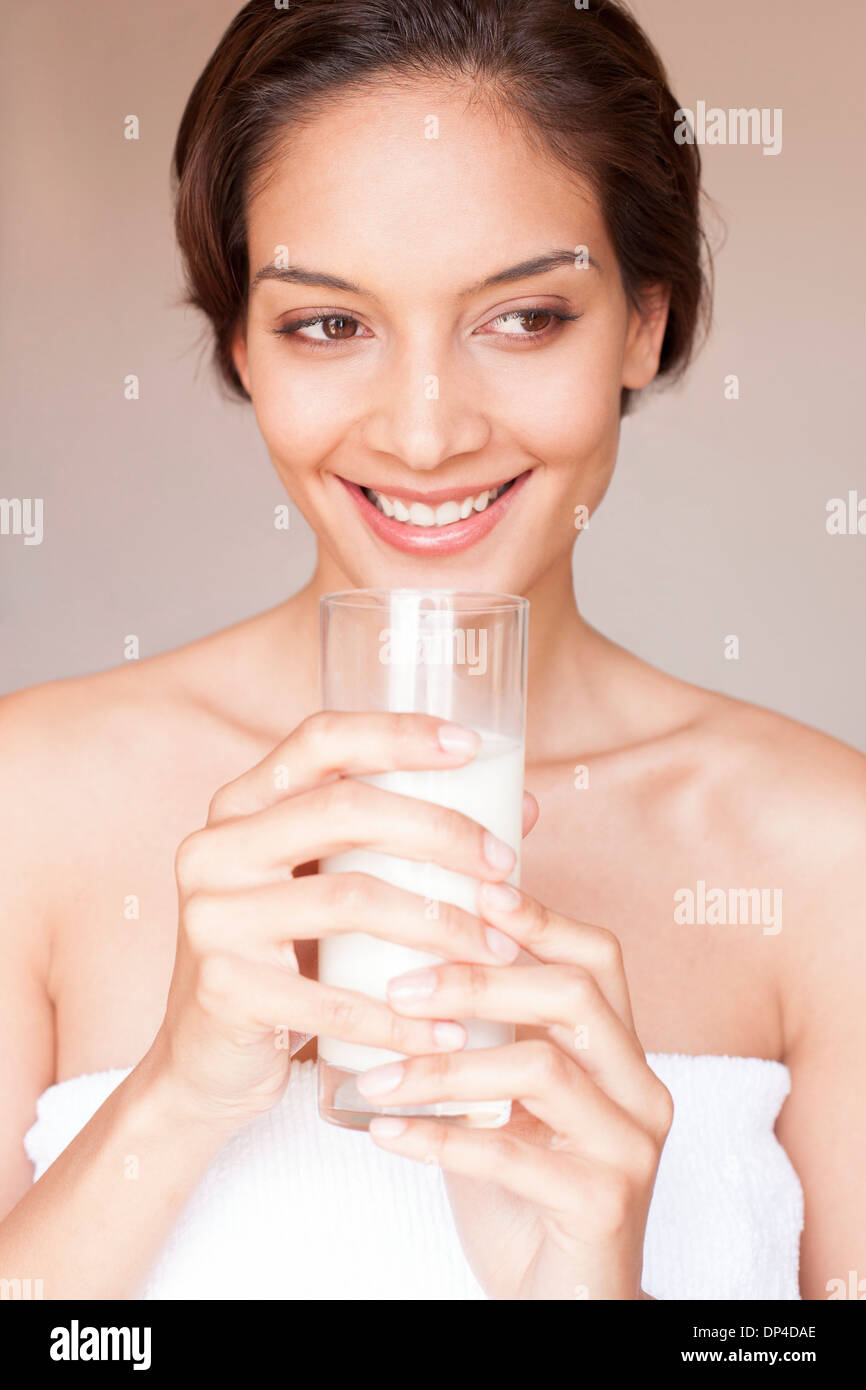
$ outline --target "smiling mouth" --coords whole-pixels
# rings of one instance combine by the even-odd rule
[[[402,553],[428,558],[454,556],[483,541],[507,515],[534,472],[531,467],[515,477],[478,490],[457,487],[424,492],[399,488],[388,494],[335,475],[349,495],[367,527],[380,540]]]
[[[367,487],[360,487],[364,495],[386,518],[408,526],[431,528],[447,527],[476,514],[482,514],[500,497],[512,487],[518,478],[513,478],[506,482],[470,495],[441,501],[434,505],[419,501],[392,496]]]

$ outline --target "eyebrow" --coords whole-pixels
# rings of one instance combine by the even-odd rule
[[[546,273],[550,270],[575,263],[577,250],[559,250],[533,257],[497,272],[459,292],[458,297],[465,298],[497,285],[512,282]],[[262,281],[268,280],[326,288],[376,299],[375,295],[353,282],[331,274],[298,266],[279,268],[269,264],[257,271],[251,283],[251,291]],[[583,258],[586,264],[598,271],[600,265],[587,253]]]

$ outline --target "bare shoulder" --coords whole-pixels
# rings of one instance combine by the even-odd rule
[[[866,755],[834,737],[778,712],[682,681],[618,647],[615,655],[625,670],[632,693],[637,692],[635,723],[642,721],[634,766],[645,771],[638,811],[658,810],[665,818],[667,831],[678,828],[693,844],[703,836],[708,842],[729,843],[732,852],[750,850],[760,861],[819,877],[846,859],[851,867],[866,848]],[[632,748],[625,748],[621,769],[630,780]]]
[[[41,803],[45,812],[70,783],[85,797],[95,792],[104,776],[110,779],[132,763],[145,762],[156,746],[193,722],[197,712],[194,694],[183,678],[186,666],[185,649],[173,653],[86,676],[61,678],[17,691],[0,699],[0,765],[6,792]]]
[[[146,707],[150,713],[139,733],[147,740],[163,729],[166,718],[182,717],[183,695],[172,675],[173,662],[158,658],[84,676],[59,678],[20,690],[0,698],[0,763],[6,783],[24,795],[37,777],[55,768],[59,779],[75,771],[76,764],[85,764],[96,776],[118,751],[117,739],[123,739],[126,753],[134,752],[139,741],[129,741],[129,725]]]
[[[722,791],[724,808],[737,824],[747,827],[757,849],[768,858],[799,862],[805,871],[823,872],[866,848],[866,755],[836,738],[776,712],[713,693],[709,698],[697,727],[705,747],[711,785]]]
[[[750,853],[764,864],[819,878],[845,861],[860,869],[866,841],[866,755],[834,737],[772,710],[685,682],[629,654],[631,687],[640,691],[640,711],[649,713],[650,727],[640,738],[637,765],[645,770],[640,810],[644,815],[654,806],[665,818],[667,831],[680,830],[693,845],[703,837],[707,843],[728,844],[732,853]]]
[[[30,873],[35,899],[51,891],[52,883],[64,883],[62,868],[90,856],[94,832],[110,837],[118,822],[146,821],[166,793],[177,803],[187,802],[195,787],[215,787],[255,759],[256,735],[245,721],[243,700],[235,697],[236,674],[249,636],[243,624],[167,653],[91,675],[58,679],[15,692],[0,699],[0,845],[18,884]]]
[[[736,948],[731,957],[742,963],[741,989],[748,993],[760,979],[770,987],[778,1003],[781,1044],[788,1054],[797,1041],[813,1037],[834,1013],[851,1018],[862,1006],[862,982],[866,968],[866,932],[864,928],[864,867],[866,863],[866,756],[836,738],[774,711],[677,682],[682,719],[661,740],[647,743],[638,809],[645,838],[647,826],[664,843],[684,889],[682,910],[690,919],[727,924],[725,928],[691,938],[709,945],[721,940]]]
[[[772,892],[782,930],[772,953],[789,1022],[788,1039],[814,1026],[830,1007],[854,1008],[866,967],[866,933],[864,929],[864,867],[866,863],[866,756],[842,741],[772,711],[712,693],[702,706],[699,718],[682,736],[702,770],[681,784],[689,788],[679,808],[684,832],[706,847],[702,855],[728,875],[721,886]]]

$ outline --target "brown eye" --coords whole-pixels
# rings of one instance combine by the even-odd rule
[[[295,337],[312,347],[323,347],[327,342],[348,341],[360,336],[356,330],[360,327],[359,322],[350,315],[320,313],[301,320],[293,321],[274,331],[278,337],[287,338]]]
[[[517,315],[517,321],[526,332],[540,331],[547,327],[552,320],[553,316],[549,311],[537,310],[529,310]]]
[[[517,308],[503,312],[488,323],[486,331],[493,335],[514,342],[546,341],[548,337],[555,335],[559,328],[563,323],[577,319],[581,315],[565,313],[541,306],[535,307]]]
[[[357,321],[347,317],[333,317],[322,320],[322,324],[326,337],[336,340],[354,337],[354,329],[357,325]]]

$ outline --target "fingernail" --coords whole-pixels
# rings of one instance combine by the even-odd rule
[[[485,926],[484,932],[487,943],[491,950],[501,958],[508,962],[515,961],[520,951],[520,947],[518,943],[504,933],[492,926]]]
[[[394,1062],[383,1066],[374,1068],[363,1074],[357,1080],[357,1088],[364,1096],[376,1096],[394,1089],[401,1082],[404,1072],[404,1064],[400,1062]]]
[[[453,754],[461,754],[474,753],[480,741],[479,736],[473,731],[456,724],[445,724],[438,727],[437,735],[440,746],[445,752]]]
[[[399,1117],[387,1116],[376,1116],[370,1120],[368,1128],[371,1133],[384,1137],[396,1137],[404,1132],[407,1126],[407,1122]]]
[[[491,866],[499,870],[510,870],[516,862],[515,852],[506,844],[493,835],[489,830],[485,830],[484,837],[484,857]]]
[[[512,886],[506,883],[483,883],[481,889],[483,901],[495,910],[508,912],[516,910],[520,905],[521,897],[518,891]]]
[[[433,1027],[433,1035],[436,1045],[443,1050],[452,1050],[460,1048],[464,1045],[466,1038],[466,1030],[457,1022],[436,1022]]]
[[[424,969],[407,973],[388,981],[386,988],[389,998],[407,1002],[430,997],[436,988],[437,978],[434,970]]]

